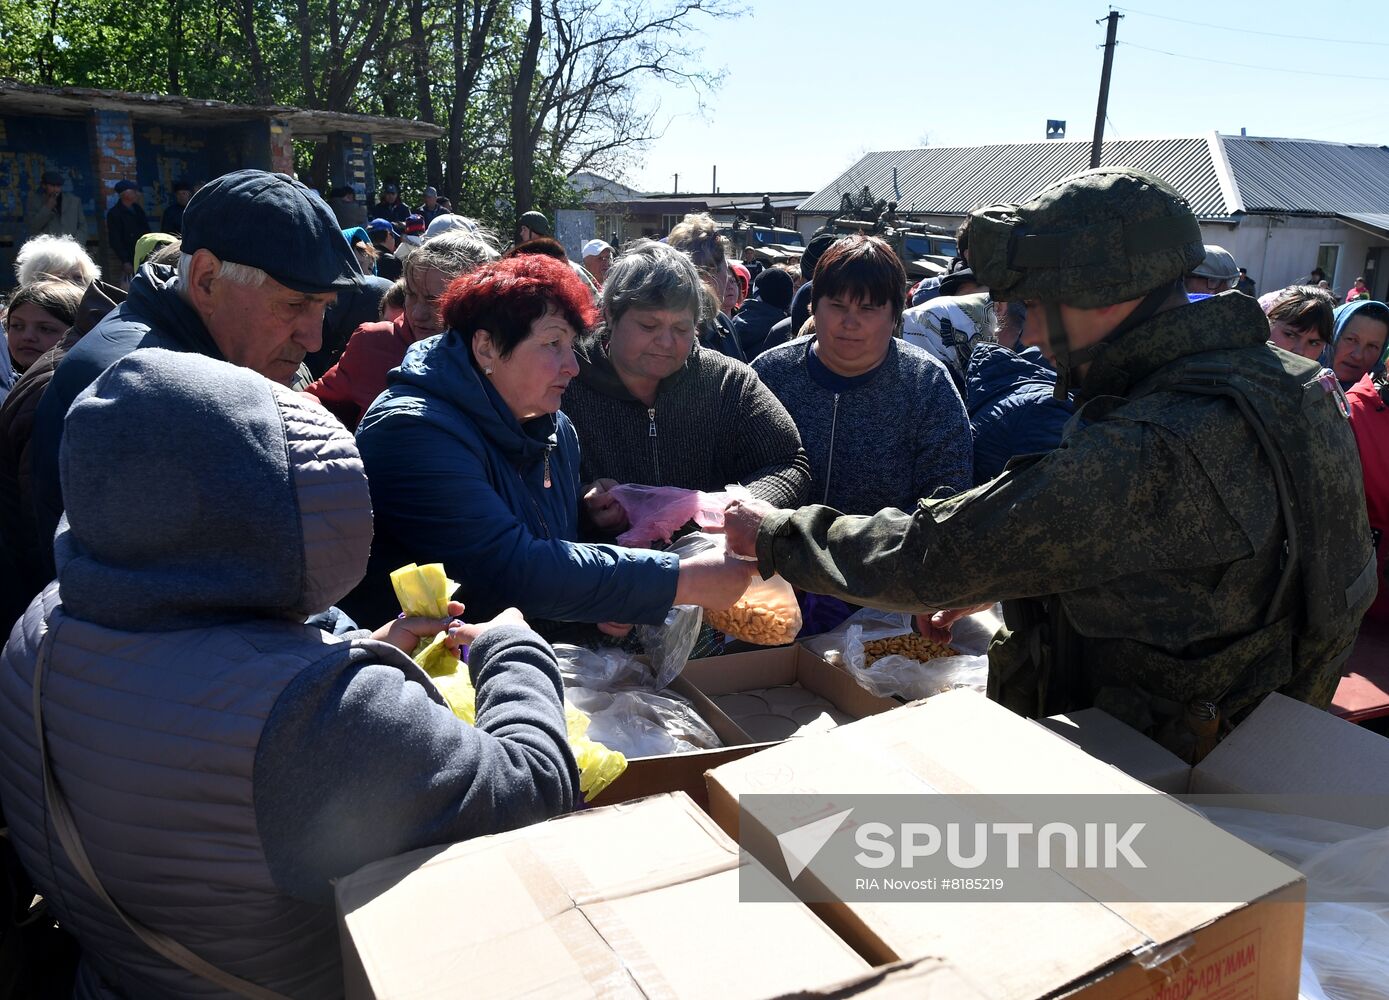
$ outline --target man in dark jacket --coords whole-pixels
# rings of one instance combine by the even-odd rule
[[[779,268],[770,268],[759,273],[753,283],[752,293],[732,321],[732,325],[746,359],[750,362],[763,350],[768,333],[774,325],[788,316],[792,295],[792,281],[789,274]]]
[[[131,284],[129,297],[74,347],[58,367],[36,412],[32,440],[35,505],[40,537],[51,540],[63,507],[58,461],[64,417],[76,396],[116,360],[143,346],[196,353],[246,367],[285,385],[295,378],[305,356],[322,344],[324,309],[361,277],[360,269],[330,210],[315,193],[286,175],[244,170],[227,174],[201,188],[187,206],[179,267],[145,264]],[[51,550],[45,544],[48,578],[52,578]],[[273,242],[263,239],[266,232],[278,234]]]
[[[356,201],[356,191],[349,185],[341,185],[330,192],[329,206],[341,229],[350,229],[356,227],[365,227],[368,221],[365,207]]]
[[[173,201],[166,209],[161,220],[162,232],[177,236],[181,235],[182,231],[184,211],[194,192],[194,186],[187,179],[181,179],[174,182],[172,187]]]
[[[447,212],[439,202],[438,189],[431,185],[426,187],[423,193],[423,204],[415,211],[421,217],[426,227],[437,217]]]
[[[399,194],[399,186],[394,183],[388,183],[383,186],[381,200],[372,209],[370,213],[372,219],[382,218],[393,223],[404,223],[411,213],[409,206],[400,201]]]
[[[1239,278],[1236,285],[1236,290],[1251,297],[1258,298],[1256,284],[1248,275],[1247,268],[1241,267],[1238,268]]]
[[[139,185],[126,178],[115,183],[114,189],[118,197],[107,213],[106,217],[109,246],[121,269],[123,283],[128,282],[133,273],[133,263],[137,241],[143,235],[152,231],[141,202],[142,194]]]
[[[403,276],[403,261],[394,254],[400,244],[400,234],[397,229],[397,224],[380,217],[371,219],[366,228],[378,255],[375,264],[377,276],[393,283]]]
[[[1271,690],[1325,708],[1331,699],[1376,586],[1376,568],[1354,440],[1336,386],[1318,378],[1319,364],[1267,347],[1267,321],[1254,301],[1234,291],[1189,302],[1180,280],[1205,257],[1200,228],[1188,203],[1165,182],[1125,167],[1082,172],[1048,186],[1027,202],[975,210],[970,221],[972,266],[997,300],[1021,299],[1041,312],[1061,391],[1073,388],[1088,422],[1061,446],[957,497],[923,499],[912,511],[888,509],[867,517],[843,517],[825,506],[774,512],[755,502],[734,505],[725,517],[728,547],[802,588],[903,612],[947,608],[927,623],[937,634],[972,606],[1003,599],[1008,628],[990,648],[989,695],[1020,714],[1047,715],[1096,705],[1194,762]]]

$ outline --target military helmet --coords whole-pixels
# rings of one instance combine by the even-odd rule
[[[1204,245],[1204,259],[1189,274],[1210,279],[1233,282],[1239,278],[1239,271],[1233,255],[1219,245]]]
[[[1054,182],[1024,204],[994,206],[973,211],[969,224],[971,265],[981,283],[988,287],[994,299],[1004,301],[1031,299],[1061,303],[1080,308],[1093,308],[1139,298],[1182,277],[1203,261],[1205,254],[1199,225],[1187,201],[1165,182],[1129,167],[1089,169]]]

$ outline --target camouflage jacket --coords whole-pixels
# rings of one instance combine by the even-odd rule
[[[1265,345],[1267,323],[1253,300],[1229,293],[1161,313],[1106,346],[1087,369],[1079,395],[1109,409],[1048,454],[1015,461],[999,478],[951,498],[922,500],[912,514],[890,509],[868,517],[847,517],[823,506],[776,512],[764,521],[757,540],[760,566],[805,589],[876,607],[914,612],[1001,600],[1047,598],[1046,610],[991,649],[991,674],[1057,641],[1057,614],[1072,635],[1062,655],[1080,676],[1072,698],[1060,706],[1039,699],[1034,710],[1059,711],[1096,703],[1143,730],[1167,715],[1196,700],[1216,702],[1227,720],[1273,689],[1325,707],[1374,590],[1373,572],[1364,580],[1361,557],[1372,558],[1354,439],[1330,396],[1303,404],[1305,390],[1317,385],[1318,366]],[[1233,359],[1233,368],[1255,368],[1299,406],[1317,413],[1317,432],[1291,461],[1314,494],[1300,499],[1317,517],[1322,537],[1301,538],[1301,546],[1344,552],[1346,588],[1307,619],[1299,582],[1275,602],[1287,538],[1272,466],[1254,427],[1231,399],[1159,388],[1163,376],[1200,358]]]

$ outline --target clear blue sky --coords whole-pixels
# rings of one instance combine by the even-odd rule
[[[1095,115],[1107,3],[1063,0],[751,0],[743,18],[703,24],[704,64],[722,71],[722,87],[707,98],[707,117],[698,118],[690,93],[676,88],[649,88],[646,96],[674,119],[627,181],[644,190],[668,192],[678,171],[681,190],[708,191],[715,163],[721,191],[817,190],[870,150],[1042,140],[1047,119],[1066,119],[1068,139],[1091,138]],[[1106,137],[1124,139],[1217,131],[1381,144],[1389,141],[1389,20],[1378,2],[1258,0],[1143,0],[1119,22]],[[1141,50],[1135,46],[1261,68],[1224,65]],[[1228,26],[1228,31],[1170,19]]]

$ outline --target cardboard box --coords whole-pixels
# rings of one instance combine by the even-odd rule
[[[689,699],[726,746],[720,749],[629,759],[627,771],[593,801],[595,805],[613,804],[663,792],[683,791],[702,806],[707,804],[705,772],[773,746],[777,742],[755,742],[711,701],[709,696],[796,683],[829,701],[838,709],[856,719],[897,708],[901,703],[869,694],[848,674],[798,644],[691,661],[670,688]]]
[[[1389,796],[1389,740],[1332,714],[1273,692],[1200,763],[1194,768],[1139,732],[1096,708],[1046,719],[1038,722],[1093,756],[1158,789],[1171,793]]]
[[[1037,724],[1062,737],[1090,755],[1112,766],[1157,790],[1171,794],[1183,794],[1189,790],[1191,766],[1159,744],[1099,709],[1089,708],[1072,713],[1036,720]]]
[[[409,998],[549,996],[660,997],[764,997],[866,978],[870,967],[800,903],[739,904],[737,848],[687,796],[675,794],[575,814],[524,829],[441,848],[418,851],[368,866],[336,883],[347,997]]]
[[[1192,827],[1223,851],[1234,851],[1257,872],[1257,888],[1235,902],[1183,903],[1100,903],[1077,874],[1057,872],[1058,902],[830,902],[811,907],[872,962],[883,963],[937,956],[983,995],[1000,1000],[1032,1000],[1065,991],[1092,1000],[1155,998],[1174,986],[1188,1000],[1249,1000],[1297,996],[1305,884],[1299,873],[1255,851],[1114,768],[1096,760],[1051,733],[972,692],[958,690],[819,735],[786,743],[709,773],[710,813],[728,832],[737,835],[740,793],[791,791],[834,795],[872,791],[971,793],[987,796],[1036,793],[1152,795],[1155,808],[1172,810],[1172,821]],[[742,846],[775,869],[776,840],[768,829],[742,830]],[[799,880],[816,879],[816,862],[812,861]]]
[[[988,1000],[987,996],[964,979],[945,961],[931,956],[915,960],[876,967],[867,974],[817,989],[804,991],[796,995],[798,1000],[821,998],[828,1000],[859,1000],[864,997],[873,1000]]]

